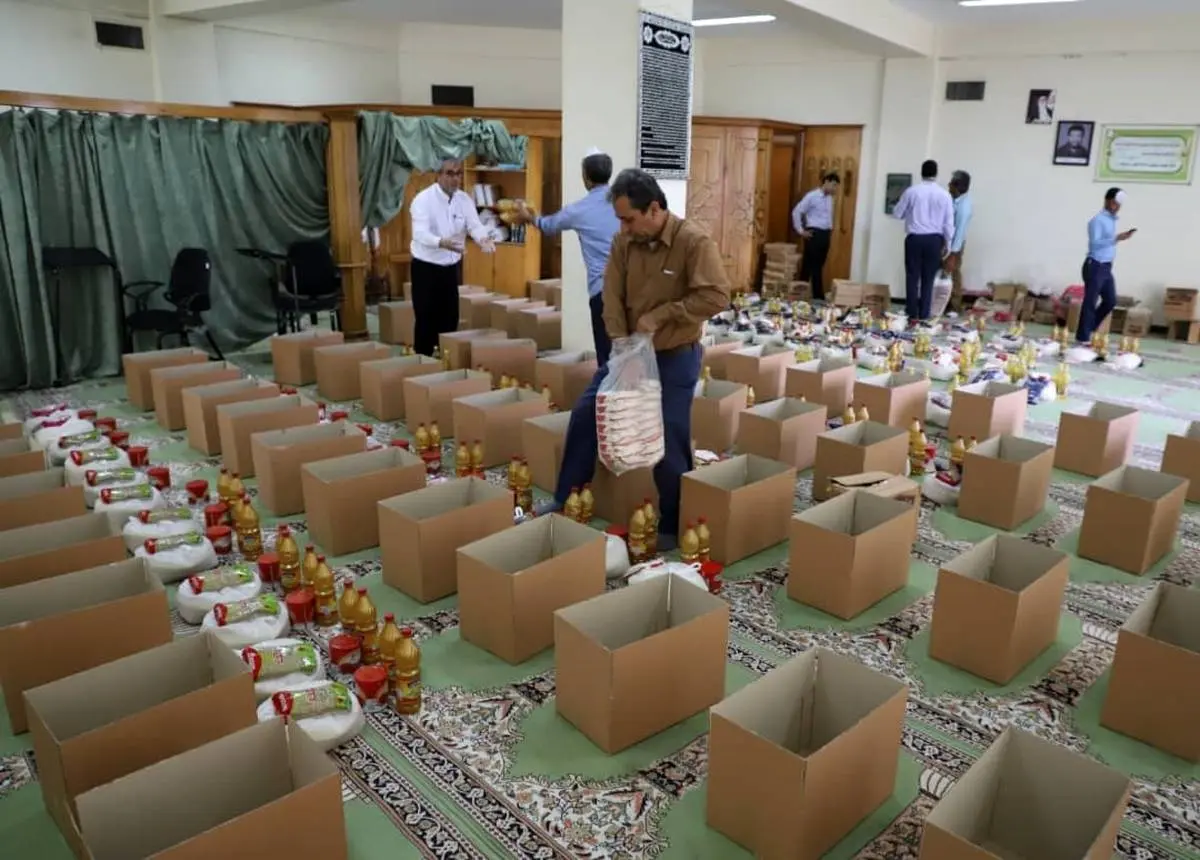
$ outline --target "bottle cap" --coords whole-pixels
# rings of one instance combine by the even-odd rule
[[[322,554],[318,554],[317,557],[319,563],[324,563],[326,559],[326,556]],[[312,549],[314,548],[311,545],[307,548]]]
[[[385,622],[394,622],[395,618],[395,614],[390,612],[385,614],[384,619]]]
[[[367,590],[364,586],[363,588],[358,588],[358,594],[361,596],[366,596],[367,594]]]
[[[413,635],[413,629],[409,627],[401,628],[401,635],[406,638],[411,638]]]

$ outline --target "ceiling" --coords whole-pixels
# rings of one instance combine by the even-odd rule
[[[1114,19],[1138,17],[1195,14],[1198,0],[1080,0],[1076,2],[1052,3],[995,7],[961,7],[957,0],[891,0],[896,4],[939,24],[1003,23],[1022,24],[1027,23]]]

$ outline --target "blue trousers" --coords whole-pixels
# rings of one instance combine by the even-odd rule
[[[697,343],[657,353],[658,369],[662,385],[662,405],[664,424],[664,458],[653,470],[659,496],[660,534],[678,535],[681,483],[682,475],[693,469],[691,434],[691,407],[700,374],[703,349]],[[598,456],[597,429],[595,406],[597,391],[607,371],[606,366],[601,366],[587,389],[573,408],[567,432],[555,498],[558,504],[564,504],[572,488],[578,488],[592,480]]]
[[[942,264],[942,252],[944,240],[941,234],[914,234],[906,236],[905,245],[906,292],[906,314],[910,320],[928,320],[931,315],[931,309],[934,281]]]
[[[1111,261],[1104,264],[1088,257],[1083,264],[1084,294],[1080,309],[1079,323],[1076,335],[1077,342],[1088,344],[1094,332],[1110,314],[1116,305],[1116,288]]]
[[[597,355],[597,363],[600,368],[607,364],[611,351],[611,341],[607,333],[603,318],[603,293],[592,297],[589,300],[595,348]]]

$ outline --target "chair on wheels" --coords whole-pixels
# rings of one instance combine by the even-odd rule
[[[316,325],[318,312],[330,311],[332,330],[340,330],[340,308],[342,297],[342,277],[328,244],[316,241],[304,241],[291,244],[282,265],[282,276],[273,295],[276,312],[278,333],[283,334],[288,331],[299,332],[301,316],[308,313],[312,324]]]
[[[131,333],[142,331],[158,332],[157,348],[162,349],[166,338],[177,337],[183,347],[189,345],[191,332],[201,332],[218,361],[225,359],[201,316],[212,308],[210,292],[212,268],[209,252],[200,248],[184,248],[175,256],[168,283],[146,280],[124,284],[122,295],[133,300],[135,309],[125,319],[127,330]],[[167,308],[150,308],[149,303],[154,294],[165,288],[162,297],[171,306]]]

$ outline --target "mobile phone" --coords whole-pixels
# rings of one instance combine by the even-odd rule
[[[1130,229],[1127,231],[1131,234],[1138,232],[1138,228],[1135,227]]]

